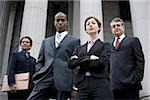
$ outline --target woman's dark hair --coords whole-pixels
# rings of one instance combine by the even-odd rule
[[[92,16],[88,17],[85,19],[84,28],[86,32],[86,22],[90,19],[92,18],[95,19],[96,23],[97,22],[99,28],[101,28],[101,23],[96,17]],[[99,29],[98,34],[100,31]]]
[[[30,46],[32,46],[32,40],[29,36],[25,36],[21,38],[20,41],[20,45],[22,41],[22,40],[26,38],[29,39],[30,43]]]

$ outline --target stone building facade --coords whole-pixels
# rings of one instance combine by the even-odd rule
[[[67,14],[69,22],[69,26],[68,30],[72,35],[81,39],[82,44],[86,42],[87,35],[84,30],[84,24],[83,26],[84,21],[87,16],[95,16],[100,19],[103,24],[102,30],[99,36],[103,41],[110,42],[113,40],[113,37],[110,30],[109,23],[112,18],[117,16],[122,18],[125,22],[126,28],[126,34],[135,36],[139,38],[142,44],[145,57],[146,61],[145,68],[145,72],[144,79],[142,83],[143,87],[143,91],[140,91],[140,95],[141,99],[146,100],[150,100],[150,84],[149,86],[150,81],[149,76],[150,78],[150,45],[147,44],[150,42],[150,31],[148,30],[150,26],[150,0],[16,0],[12,1],[6,0],[1,0],[0,3],[0,85],[2,82],[2,77],[6,74],[8,61],[9,61],[9,57],[12,52],[19,50],[19,40],[22,36],[27,35],[31,37],[33,41],[33,46],[31,50],[31,55],[37,59],[42,40],[47,37],[53,35],[55,31],[53,23],[54,19],[54,15],[59,11],[61,11]],[[7,100],[7,96],[6,93],[2,93],[0,90],[0,100]]]

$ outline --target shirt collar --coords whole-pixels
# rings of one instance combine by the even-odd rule
[[[119,41],[120,40],[122,40],[125,36],[125,34],[123,34],[119,36]],[[118,37],[115,37],[115,41],[116,40]]]
[[[21,53],[26,54],[26,53],[30,55],[30,52],[26,51],[27,50],[22,50]]]
[[[60,33],[58,32],[56,32],[56,36],[60,34],[61,34],[61,37],[65,37],[68,33],[69,32],[65,31]]]
[[[90,42],[94,43],[99,39],[97,38],[93,40],[88,40],[88,43],[92,43]]]

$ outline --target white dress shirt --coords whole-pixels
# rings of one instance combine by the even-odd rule
[[[69,32],[65,31],[60,33],[56,32],[55,37],[55,45],[57,48],[60,43],[68,33]],[[58,37],[59,37],[59,38],[58,39]]]
[[[87,47],[87,51],[88,53],[90,49],[91,49],[95,42],[98,38],[97,38],[93,40],[89,40],[88,43]]]
[[[119,36],[119,43],[121,43],[121,41],[125,38],[125,34],[123,34]],[[115,48],[116,42],[118,37],[115,37],[115,41],[114,41],[113,45]]]

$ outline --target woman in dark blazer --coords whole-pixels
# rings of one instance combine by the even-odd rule
[[[109,64],[110,46],[110,44],[108,43],[103,43],[99,38],[98,40],[98,35],[101,29],[101,23],[97,18],[93,17],[87,17],[84,24],[85,30],[89,36],[89,38],[87,41],[87,43],[79,47],[69,61],[69,67],[73,69],[77,69],[78,70],[77,77],[77,83],[76,85],[78,89],[77,92],[77,100],[111,100],[112,98],[112,94],[110,88],[109,77],[108,72]]]
[[[20,41],[20,45],[22,49],[22,50],[23,51],[19,52],[12,53],[8,66],[7,75],[8,73],[8,85],[10,86],[10,90],[12,91],[8,92],[8,100],[26,100],[29,94],[32,89],[33,85],[32,79],[32,75],[33,75],[35,71],[35,67],[36,59],[31,56],[30,56],[28,51],[31,49],[32,45],[32,41],[30,37],[26,36],[24,37],[22,37]],[[24,72],[29,72],[30,74],[29,88],[28,90],[24,90],[18,91],[16,89],[16,85],[14,75],[20,73],[26,73]]]

